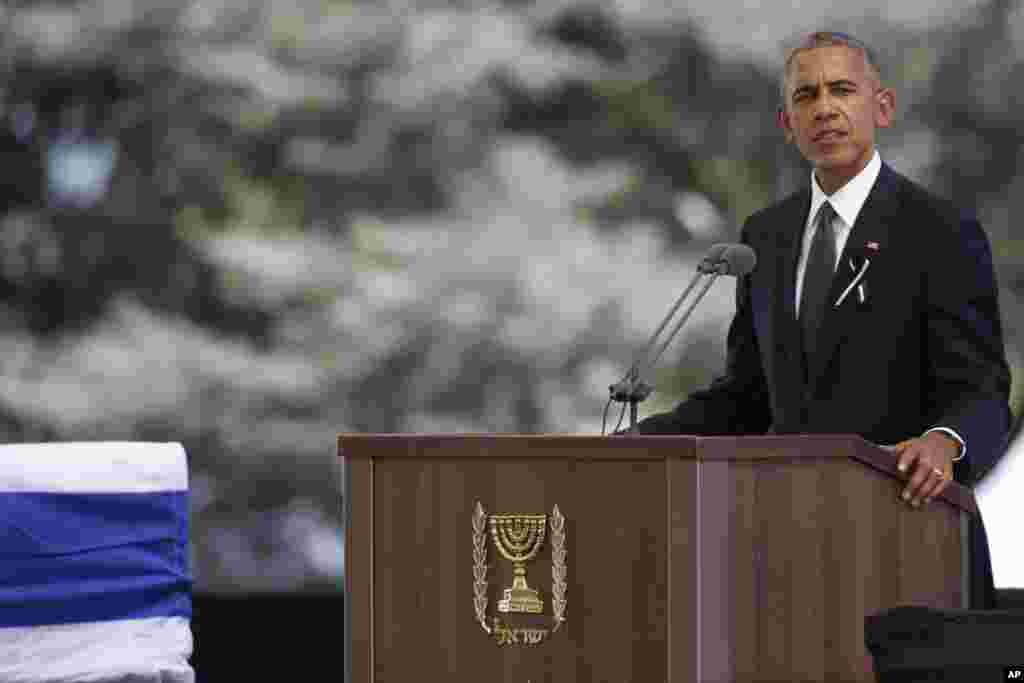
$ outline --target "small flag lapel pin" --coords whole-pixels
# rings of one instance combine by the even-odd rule
[[[865,246],[868,249],[877,252],[879,251],[880,247],[879,243],[876,241],[868,241]]]

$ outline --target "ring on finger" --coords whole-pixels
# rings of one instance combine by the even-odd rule
[[[933,468],[932,473],[941,479],[945,479],[945,472],[940,468],[937,467]]]

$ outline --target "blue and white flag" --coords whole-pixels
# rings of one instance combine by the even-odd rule
[[[188,560],[188,480],[186,454],[179,443],[95,442],[0,446],[0,679],[3,683],[116,680],[192,682],[195,675],[187,661],[192,652],[191,615],[191,579]]]

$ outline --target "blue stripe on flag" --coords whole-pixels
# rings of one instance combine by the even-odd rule
[[[191,616],[191,580],[188,564],[188,495],[186,491],[154,493],[102,494],[0,493],[0,627],[71,623],[162,616]]]

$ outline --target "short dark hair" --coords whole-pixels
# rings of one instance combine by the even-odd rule
[[[780,89],[782,101],[785,106],[785,85],[789,70],[793,60],[798,53],[817,48],[832,46],[843,46],[860,51],[863,57],[865,66],[870,74],[874,75],[877,80],[881,81],[881,70],[874,52],[867,44],[851,35],[843,32],[833,31],[818,31],[804,36],[797,42],[789,46],[785,51],[785,59],[782,72]]]

